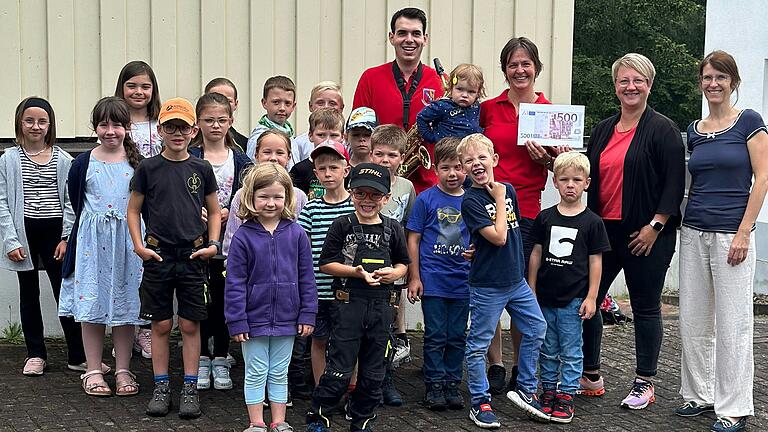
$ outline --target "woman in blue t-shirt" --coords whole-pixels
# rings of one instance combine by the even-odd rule
[[[692,179],[681,231],[680,264],[680,327],[682,346],[681,391],[684,402],[675,412],[682,416],[692,416],[714,410],[718,418],[712,431],[737,431],[746,428],[746,417],[754,414],[753,399],[753,317],[752,300],[756,258],[753,231],[768,188],[768,134],[761,116],[753,110],[737,110],[731,102],[732,93],[739,87],[740,79],[736,63],[732,56],[722,51],[714,51],[705,57],[699,68],[700,87],[707,100],[709,111],[708,116],[691,124],[688,128],[689,169]]]

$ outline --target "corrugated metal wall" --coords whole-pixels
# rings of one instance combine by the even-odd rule
[[[225,75],[238,85],[240,105],[234,126],[245,134],[262,114],[260,102],[263,82],[271,75],[282,74],[294,79],[298,88],[298,107],[292,121],[299,131],[306,131],[307,101],[311,87],[321,79],[341,82],[349,109],[357,81],[364,69],[391,60],[394,55],[386,37],[392,12],[411,5],[427,11],[429,43],[422,56],[425,63],[438,56],[449,71],[457,63],[472,62],[484,68],[489,96],[496,96],[505,86],[498,64],[498,54],[510,36],[528,36],[538,45],[544,66],[536,87],[556,102],[569,103],[570,91],[574,0],[161,0],[5,0],[0,5],[0,137],[13,137],[13,109],[24,96],[36,95],[49,98],[56,111],[59,137],[90,136],[88,116],[97,99],[113,93],[119,69],[130,60],[145,60],[157,73],[161,98],[180,96],[195,100],[209,79]]]

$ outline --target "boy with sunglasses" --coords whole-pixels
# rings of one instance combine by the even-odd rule
[[[200,346],[200,321],[207,318],[207,260],[221,251],[221,243],[215,239],[205,242],[204,238],[219,239],[221,224],[205,224],[201,218],[201,209],[206,208],[209,220],[220,220],[220,210],[217,197],[217,183],[210,162],[190,156],[186,149],[198,130],[195,121],[195,111],[190,102],[181,98],[174,98],[163,103],[158,120],[158,131],[164,143],[163,153],[142,161],[135,171],[131,184],[131,195],[128,206],[127,219],[135,252],[142,258],[144,269],[140,290],[141,309],[140,318],[152,321],[153,355],[152,359],[155,387],[146,411],[149,416],[166,416],[171,406],[168,366],[169,358],[169,337],[173,324],[174,307],[173,296],[175,291],[178,307],[177,314],[183,341],[184,386],[181,392],[179,418],[195,418],[201,415],[197,387]],[[142,238],[141,221],[142,214],[146,227],[146,236]]]
[[[328,231],[319,261],[320,271],[335,276],[332,284],[337,305],[336,321],[329,337],[326,368],[314,392],[310,410],[307,415],[308,430],[320,432],[327,431],[330,426],[329,416],[347,390],[356,362],[358,366],[357,386],[350,396],[347,413],[352,417],[351,431],[369,430],[369,422],[375,418],[375,410],[379,403],[385,372],[385,360],[388,353],[389,331],[398,297],[394,289],[394,282],[406,274],[409,261],[403,229],[398,222],[379,213],[389,198],[391,179],[387,167],[363,162],[352,169],[349,185],[355,212],[336,218]]]

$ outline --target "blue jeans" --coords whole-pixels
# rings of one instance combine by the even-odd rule
[[[519,354],[517,386],[527,393],[534,393],[537,389],[536,366],[540,348],[546,334],[546,324],[535,296],[524,278],[515,284],[504,288],[470,287],[470,311],[471,321],[466,346],[466,353],[468,377],[468,384],[472,405],[477,405],[490,399],[489,386],[486,375],[486,365],[485,356],[496,329],[497,324],[505,308],[510,315],[513,323],[522,336]]]
[[[426,383],[455,381],[461,382],[462,378],[464,354],[469,306],[469,299],[454,299],[430,296],[421,299],[425,328],[423,348],[424,354],[423,372]]]
[[[583,361],[582,342],[582,320],[578,313],[583,299],[575,298],[568,305],[559,308],[551,307],[541,307],[542,312],[547,324],[546,336],[540,352],[539,361],[541,383],[544,390],[556,390],[558,381],[560,382],[559,390],[564,393],[574,395],[580,386],[578,381],[582,374]]]

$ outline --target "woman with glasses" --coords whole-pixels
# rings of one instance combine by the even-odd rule
[[[56,129],[54,110],[44,98],[30,97],[22,101],[16,109],[15,122],[16,147],[8,148],[0,158],[0,231],[3,241],[3,252],[0,256],[0,267],[17,272],[19,284],[20,316],[27,352],[22,374],[29,376],[41,376],[47,367],[47,353],[44,341],[44,332],[40,301],[39,270],[44,269],[49,277],[54,296],[58,304],[62,274],[62,263],[75,216],[66,191],[66,182],[73,157],[55,145]],[[68,347],[68,369],[85,372],[85,362],[80,325],[71,317],[59,317]]]
[[[649,107],[647,102],[655,76],[655,69],[650,60],[641,54],[628,53],[613,63],[612,70],[615,92],[621,107],[618,113],[598,123],[591,133],[587,151],[592,169],[587,203],[589,208],[602,217],[610,239],[611,251],[603,254],[603,267],[597,303],[601,302],[618,273],[623,269],[634,316],[636,355],[636,376],[628,396],[622,400],[621,406],[630,409],[642,409],[655,401],[652,380],[656,373],[663,332],[661,312],[661,294],[668,267],[675,250],[676,230],[680,222],[680,205],[683,197],[685,177],[684,149],[680,132],[674,122]],[[605,391],[602,378],[599,373],[602,330],[602,319],[600,313],[583,323],[584,361],[580,393],[591,396],[601,396]]]
[[[681,416],[694,416],[714,410],[718,418],[710,430],[717,431],[737,431],[746,428],[746,416],[754,415],[753,394],[754,363],[753,354],[753,317],[752,298],[756,259],[754,235],[755,223],[768,189],[768,135],[764,121],[758,113],[750,109],[738,110],[730,99],[741,83],[735,59],[725,51],[714,51],[705,57],[699,65],[699,84],[708,104],[708,116],[692,123],[687,130],[691,184],[681,230],[680,263],[680,327],[682,346],[680,393],[685,403],[674,412]]]

